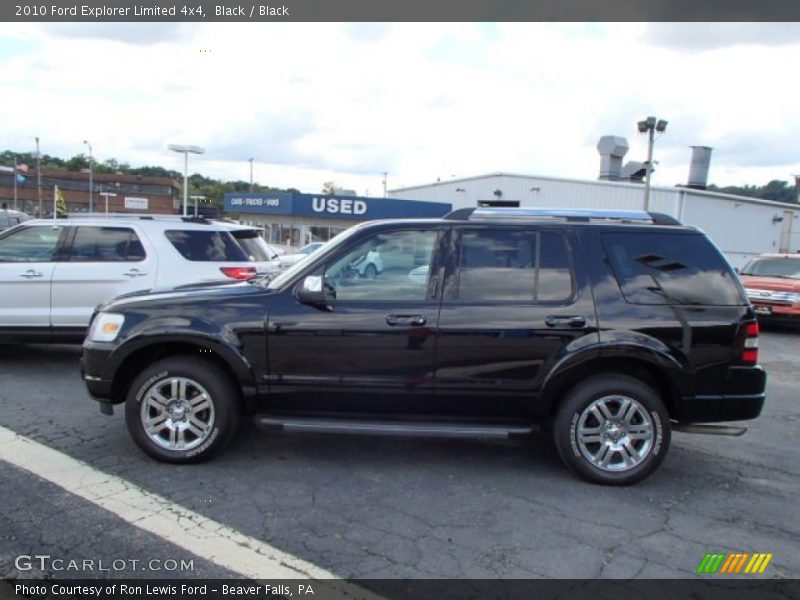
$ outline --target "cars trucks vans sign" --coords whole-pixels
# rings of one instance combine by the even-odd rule
[[[447,203],[355,196],[319,195],[295,193],[269,193],[229,193],[225,195],[225,211],[232,213],[252,213],[330,218],[359,221],[392,218],[439,218],[451,210],[451,204]]]

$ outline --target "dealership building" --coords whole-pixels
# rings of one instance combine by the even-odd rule
[[[369,197],[344,195],[307,194],[294,192],[276,193],[226,193],[224,203],[226,215],[237,215],[240,222],[264,228],[266,240],[274,244],[299,247],[312,242],[325,242],[356,223],[379,219],[410,218],[434,218],[442,216],[451,210],[451,204],[444,202],[411,200],[398,198]]]
[[[644,164],[639,162],[621,162],[628,147],[625,139],[617,136],[604,136],[597,145],[600,156],[600,172],[597,180],[560,178],[525,174],[496,173],[436,182],[391,190],[388,197],[399,197],[425,202],[434,200],[449,203],[455,209],[469,207],[523,207],[577,209],[645,210]],[[710,164],[711,148],[697,145],[692,151],[686,183],[672,187],[652,186],[647,203],[648,210],[669,215],[688,225],[697,227],[706,232],[736,267],[741,267],[754,255],[771,252],[800,252],[800,205],[721,193],[705,189]]]

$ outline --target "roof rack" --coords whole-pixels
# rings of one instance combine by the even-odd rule
[[[163,220],[180,220],[186,222],[190,222],[204,224],[211,223],[209,219],[199,216],[186,216],[174,214],[125,213],[93,213],[71,212],[65,216],[60,218],[117,219]]]
[[[569,209],[515,208],[500,208],[473,207],[458,209],[447,214],[443,218],[447,220],[516,220],[525,219],[548,220],[563,220],[575,222],[587,222],[600,220],[626,222],[645,222],[658,225],[682,225],[678,220],[666,214],[653,212],[621,210]]]

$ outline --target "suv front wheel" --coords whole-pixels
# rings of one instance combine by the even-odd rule
[[[203,461],[224,446],[234,436],[239,420],[238,393],[225,373],[216,365],[206,360],[186,357],[169,357],[147,367],[136,377],[127,394],[125,410],[126,424],[131,435],[140,448],[157,460],[173,463],[190,463]]]
[[[619,374],[595,376],[573,387],[567,394],[558,410],[553,426],[554,440],[560,456],[569,467],[583,478],[593,482],[609,485],[629,485],[644,479],[656,470],[667,452],[670,441],[669,416],[659,395],[649,386],[635,378]]]

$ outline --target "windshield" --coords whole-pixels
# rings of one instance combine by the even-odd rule
[[[232,232],[233,235],[239,244],[249,256],[251,261],[268,261],[275,257],[275,253],[270,251],[270,249],[257,230],[237,230]]]
[[[368,223],[363,223],[352,227],[336,236],[333,240],[323,244],[324,248],[319,248],[319,252],[314,252],[306,255],[296,263],[291,266],[274,279],[269,282],[268,289],[277,289],[283,286],[294,278],[297,274],[303,270],[308,263],[315,260],[321,256],[328,255],[337,248],[348,241],[351,236],[357,232]]]
[[[310,254],[312,253],[323,245],[322,243],[312,243],[307,245],[299,252],[302,254]]]
[[[744,267],[741,272],[742,275],[767,276],[800,279],[800,259],[775,257],[759,258],[753,260]]]

